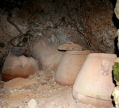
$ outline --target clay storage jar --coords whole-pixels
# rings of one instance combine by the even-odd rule
[[[111,95],[114,88],[114,86],[112,76],[112,70],[114,62],[117,58],[115,54],[96,53],[91,53],[93,54],[89,54],[79,73],[77,77],[73,86],[73,97],[80,102],[88,104],[92,104],[93,105],[97,107],[95,108],[112,108],[112,102]]]
[[[36,60],[31,57],[26,57],[22,55],[21,56],[17,56],[10,53],[7,57],[4,64],[2,71],[2,80],[4,81],[8,81],[17,77],[21,77],[26,78],[33,74],[35,74],[38,70],[38,66]]]
[[[77,75],[80,70],[80,69],[82,66],[82,65],[84,62],[87,56],[91,51],[87,50],[83,50],[85,51],[67,51],[62,58],[60,63],[57,69],[56,74],[56,82],[57,82],[62,85],[72,86]]]
[[[31,51],[33,57],[37,59],[41,68],[46,71],[48,71],[55,70],[59,64],[60,60],[62,56],[62,52],[61,54],[60,52],[56,50],[55,45],[54,46],[49,43],[46,42],[42,40],[39,41],[35,43],[34,44],[32,49],[32,53]]]

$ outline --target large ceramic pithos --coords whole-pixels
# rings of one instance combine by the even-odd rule
[[[87,50],[83,50],[85,51],[68,51],[66,52],[61,60],[61,61],[57,69],[55,79],[57,80],[55,81],[61,84],[61,85],[65,85],[69,86],[73,85],[75,79],[77,75],[80,70],[80,69],[82,66],[82,65],[84,62],[87,56],[91,51]]]
[[[92,104],[96,104],[98,103],[102,105],[107,105],[106,103],[110,103],[110,105],[112,101],[111,96],[112,92],[114,88],[114,85],[112,77],[112,70],[114,62],[116,59],[117,58],[115,54],[96,53],[91,53],[93,54],[89,54],[79,73],[77,77],[73,86],[73,95],[75,99],[80,101],[80,102]],[[101,100],[103,102],[98,102]],[[105,106],[104,108],[106,108]],[[98,100],[95,100],[96,99]],[[105,104],[104,103],[105,101]]]

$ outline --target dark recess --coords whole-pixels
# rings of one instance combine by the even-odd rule
[[[113,5],[113,7],[115,7],[116,1],[117,0],[109,0]]]
[[[116,16],[117,15],[113,14],[112,19],[112,20],[114,24],[117,29],[119,28],[119,21]]]
[[[10,10],[9,11],[15,8],[21,8],[23,5],[25,1],[26,0],[0,0],[0,8],[7,10],[6,11]]]

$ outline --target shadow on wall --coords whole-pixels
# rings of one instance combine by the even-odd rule
[[[119,18],[118,20],[115,14],[113,14],[112,19],[113,22],[116,28],[119,29]]]
[[[117,0],[109,0],[113,5],[114,8]]]
[[[119,50],[117,45],[118,41],[118,40],[117,36],[114,41],[114,45],[115,49],[114,51],[116,52],[113,53],[117,54],[118,58],[119,56]]]
[[[116,28],[119,29],[119,19],[117,19],[116,14],[115,16],[115,12],[112,17],[112,20]],[[115,51],[114,49],[115,52],[113,53],[117,54],[118,58],[119,56],[119,50],[117,45],[118,41],[118,38],[117,35],[114,41],[114,45]],[[115,8],[116,2],[118,0],[110,0],[110,1],[113,5],[114,9]]]
[[[4,9],[8,11],[9,10],[11,10],[17,7],[17,8],[21,8],[23,6],[24,2],[24,0],[1,0],[0,3],[0,8]]]

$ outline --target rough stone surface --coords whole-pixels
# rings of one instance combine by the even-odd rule
[[[85,0],[65,1],[61,2],[60,0],[55,1],[53,0],[40,1],[40,0],[37,1],[29,0],[27,4],[23,7],[21,9],[15,8],[13,10],[9,10],[12,15],[13,16],[9,17],[8,14],[9,13],[2,9],[0,9],[0,43],[4,43],[4,47],[0,47],[0,58],[3,62],[3,57],[6,57],[6,54],[11,46],[13,45],[10,44],[10,40],[14,39],[18,41],[25,42],[20,40],[28,40],[24,43],[32,45],[33,41],[45,38],[46,39],[50,42],[56,44],[60,45],[67,42],[71,41],[79,44],[84,47],[82,48],[89,49],[93,49],[99,52],[109,52],[113,53],[114,51],[114,41],[116,29],[112,20],[113,10],[113,6],[110,2],[109,0],[91,0],[89,1]],[[12,22],[16,24],[16,26],[26,35],[22,37],[17,36],[20,34],[16,27],[7,20],[8,17]]]
[[[37,105],[37,104],[36,100],[32,99],[28,102],[28,108],[38,108]]]

